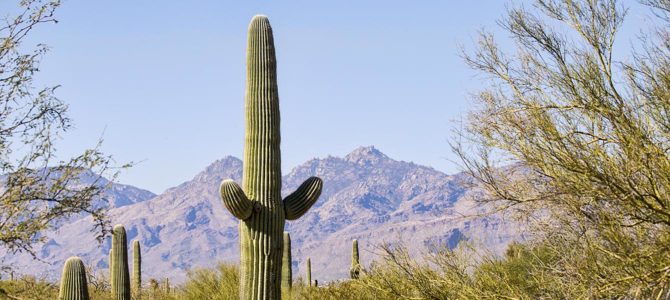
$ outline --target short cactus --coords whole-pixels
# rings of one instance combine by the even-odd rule
[[[65,263],[62,274],[59,295],[59,300],[88,300],[89,298],[87,282],[87,277],[85,267],[83,263],[79,257],[70,257]]]
[[[288,293],[292,287],[292,268],[291,245],[291,241],[289,232],[284,232],[283,249],[282,272],[282,290]]]
[[[128,267],[128,257],[126,233],[125,229],[121,224],[114,226],[112,237],[112,248],[111,279],[111,290],[112,300],[131,300],[129,268]]]
[[[281,200],[280,120],[274,43],[271,26],[267,17],[258,15],[254,17],[249,25],[247,59],[247,79],[245,101],[246,126],[243,171],[243,189],[232,180],[225,180],[221,183],[220,192],[225,207],[239,220],[240,252],[240,299],[281,299],[282,243],[285,220],[295,220],[302,216],[316,201],[321,193],[322,181],[316,177],[309,178],[293,193]]]
[[[132,288],[135,295],[134,299],[141,300],[141,262],[140,243],[138,240],[134,240],[132,246],[133,244],[133,269]]]
[[[359,259],[359,255],[358,242],[355,238],[352,243],[352,261],[350,271],[350,278],[353,279],[359,279],[360,275],[361,268]]]
[[[307,272],[306,277],[307,275],[307,280],[308,286],[312,286],[311,275],[311,260],[309,257],[307,260]]]

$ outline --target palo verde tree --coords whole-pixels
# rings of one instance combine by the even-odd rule
[[[41,233],[50,228],[58,226],[58,221],[76,214],[85,213],[92,215],[100,240],[110,230],[103,205],[96,205],[94,200],[99,198],[105,187],[99,174],[108,173],[110,157],[103,154],[97,148],[85,150],[80,155],[70,158],[58,158],[54,144],[62,134],[72,127],[72,121],[67,115],[68,105],[56,97],[55,92],[58,86],[38,88],[34,82],[40,60],[49,48],[41,43],[35,46],[27,44],[27,39],[35,28],[48,23],[57,23],[54,14],[60,5],[60,1],[22,0],[13,10],[3,12],[0,21],[0,175],[0,247],[12,253],[24,251],[33,254],[33,246],[41,241]]]
[[[512,8],[501,24],[518,48],[516,52],[503,51],[491,33],[482,32],[477,51],[464,53],[466,61],[493,83],[474,97],[479,106],[472,114],[454,146],[468,172],[488,193],[483,202],[495,204],[498,209],[524,217],[538,234],[533,242],[542,244],[544,251],[560,254],[561,259],[550,265],[534,266],[532,278],[553,278],[552,284],[543,285],[543,291],[562,290],[567,298],[616,298],[622,296],[661,298],[668,296],[670,285],[670,117],[670,0],[643,1],[638,14],[650,8],[661,24],[658,28],[640,28],[641,36],[633,41],[617,41],[629,8],[614,0],[537,0],[533,8]],[[636,45],[629,51],[618,50],[617,46],[628,47]]]

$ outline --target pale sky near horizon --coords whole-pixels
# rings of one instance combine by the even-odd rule
[[[458,172],[448,142],[452,130],[470,106],[467,96],[487,84],[482,77],[476,77],[459,56],[459,46],[474,47],[478,29],[486,28],[507,39],[494,22],[503,16],[507,1],[193,1],[78,1],[68,0],[56,13],[59,23],[44,25],[35,30],[29,42],[43,42],[52,48],[42,61],[37,79],[37,87],[61,84],[56,95],[70,105],[70,115],[75,125],[58,144],[60,156],[67,157],[94,146],[99,137],[104,137],[102,150],[112,155],[119,164],[131,161],[140,162],[120,175],[119,181],[159,193],[190,179],[214,161],[228,155],[241,157],[244,143],[244,94],[246,31],[251,17],[256,14],[268,15],[273,28],[277,56],[281,116],[283,173],[314,157],[343,156],[359,146],[373,145],[392,158],[430,166],[448,173]],[[17,1],[6,1],[0,5],[2,11]]]

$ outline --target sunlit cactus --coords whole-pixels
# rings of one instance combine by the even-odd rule
[[[89,300],[86,271],[83,263],[79,257],[70,257],[65,263],[62,274],[59,295],[59,300]]]
[[[316,177],[309,178],[293,193],[281,200],[280,116],[277,83],[275,51],[272,30],[267,17],[259,15],[252,18],[248,31],[247,66],[247,80],[245,98],[246,131],[245,136],[243,183],[242,188],[231,180],[223,180],[220,189],[221,197],[226,208],[240,220],[239,230],[240,242],[240,299],[281,299],[281,281],[284,220],[295,220],[304,214],[316,201],[321,193],[322,181]]]
[[[134,299],[141,300],[141,260],[140,243],[138,240],[134,240],[132,246],[133,244],[133,277],[132,279],[133,291],[135,295]]]
[[[283,250],[282,273],[282,290],[286,293],[290,292],[292,285],[292,266],[291,245],[291,241],[289,232],[284,232],[283,241]]]
[[[127,240],[125,228],[121,224],[114,226],[112,236],[112,249],[111,254],[112,258],[111,267],[111,290],[112,300],[131,300],[130,281],[128,262]]]

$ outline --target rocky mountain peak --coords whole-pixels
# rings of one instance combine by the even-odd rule
[[[389,159],[387,156],[373,146],[366,146],[357,148],[343,158],[346,160],[346,161],[361,165],[370,165],[378,163],[381,161]]]
[[[449,176],[434,169],[390,158],[372,146],[357,148],[345,157],[329,157],[311,160],[298,166],[283,178],[283,196],[291,193],[309,176],[320,176],[325,183],[318,202],[300,219],[286,223],[285,230],[291,232],[295,251],[293,257],[296,274],[304,274],[302,267],[307,257],[311,257],[314,276],[320,281],[339,280],[348,276],[352,239],[359,239],[365,266],[375,259],[375,247],[385,242],[401,240],[416,254],[438,245],[454,247],[462,240],[475,239],[498,253],[502,253],[508,243],[516,238],[515,226],[506,226],[497,218],[463,219],[471,211],[477,192],[476,188],[462,186],[455,180],[457,176]],[[240,159],[228,156],[209,165],[191,180],[169,189],[162,194],[140,202],[151,194],[145,196],[126,187],[118,189],[118,195],[130,199],[110,210],[113,222],[125,224],[128,240],[139,239],[143,246],[143,260],[147,262],[144,273],[149,277],[169,278],[176,283],[183,282],[189,269],[213,266],[218,261],[239,263],[239,221],[229,213],[221,202],[218,190],[221,180],[229,178],[241,182],[243,164]],[[5,264],[14,266],[24,274],[58,276],[63,263],[69,256],[76,255],[82,257],[98,270],[108,268],[109,238],[100,248],[90,231],[91,217],[85,217],[64,224],[58,229],[47,233],[47,242],[38,250],[40,262],[27,255],[15,255],[0,251],[0,258]]]
[[[199,173],[194,177],[194,181],[201,182],[218,182],[224,179],[231,178],[229,179],[237,180],[239,179],[243,165],[241,160],[235,157],[231,156],[227,156],[223,158],[215,161],[211,164],[205,168],[205,170]]]

